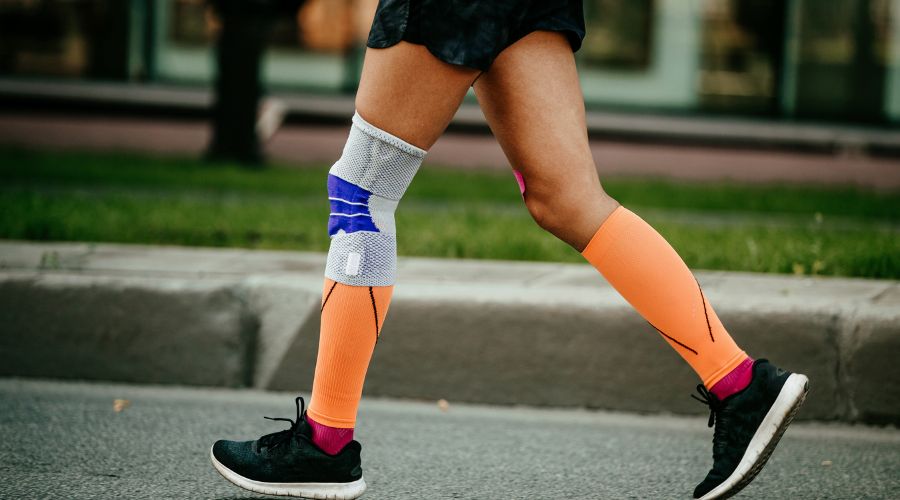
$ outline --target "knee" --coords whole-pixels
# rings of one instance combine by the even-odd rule
[[[331,241],[326,267],[326,276],[335,281],[354,286],[385,286],[393,284],[395,278],[396,244],[394,211],[420,165],[425,152],[369,124],[356,114],[342,157],[329,170],[327,190],[330,206],[328,229]]]
[[[594,186],[554,187],[550,189],[533,189],[529,183],[525,198],[526,206],[535,222],[543,229],[574,246],[580,244],[585,237],[589,238],[597,228],[606,215],[619,204],[612,198],[598,185]]]
[[[559,212],[561,208],[560,203],[547,196],[536,195],[535,193],[528,193],[525,199],[526,206],[531,216],[538,226],[552,233],[554,229],[560,225],[561,219]]]
[[[573,215],[580,209],[561,196],[545,196],[529,193],[525,202],[530,214],[539,227],[557,236],[566,228],[567,223],[571,223]]]

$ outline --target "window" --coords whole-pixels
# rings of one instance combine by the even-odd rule
[[[699,85],[700,104],[707,110],[736,111],[753,114],[777,113],[781,70],[783,63],[786,12],[785,2],[778,0],[706,0],[704,4],[701,67]]]
[[[586,26],[587,35],[580,53],[580,60],[587,65],[594,68],[634,71],[644,70],[650,65],[654,11],[654,0],[589,0],[585,2]]]

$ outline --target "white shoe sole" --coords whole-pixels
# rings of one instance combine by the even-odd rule
[[[355,481],[347,483],[271,483],[251,480],[236,473],[218,461],[210,449],[210,458],[216,470],[226,479],[237,486],[253,492],[270,495],[297,497],[306,499],[325,500],[351,500],[360,497],[365,491],[367,486],[363,477]]]
[[[801,374],[791,374],[786,381],[774,403],[755,433],[735,471],[721,484],[699,499],[701,500],[724,499],[736,494],[754,479],[768,459],[783,434],[804,401],[808,390],[808,378]]]

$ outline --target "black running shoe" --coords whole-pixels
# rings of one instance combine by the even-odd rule
[[[351,441],[336,456],[328,455],[311,441],[312,432],[302,408],[303,398],[297,397],[295,401],[297,409],[297,420],[265,417],[271,420],[283,420],[291,423],[291,427],[282,431],[266,435],[255,441],[240,442],[220,440],[213,445],[211,451],[211,461],[218,472],[235,485],[257,493],[315,499],[343,500],[359,498],[367,488],[362,473],[360,456],[361,446],[357,441]]]
[[[694,490],[694,497],[705,500],[731,497],[751,482],[761,469],[804,400],[808,390],[808,378],[801,374],[794,374],[775,367],[766,360],[761,359],[754,362],[752,380],[745,389],[724,399],[720,400],[701,385],[696,388],[702,397],[691,396],[710,406],[709,427],[715,425],[713,443],[713,466],[706,477]]]

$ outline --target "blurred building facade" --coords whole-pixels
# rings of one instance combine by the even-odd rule
[[[592,108],[647,110],[684,113],[762,116],[876,124],[900,124],[900,0],[584,0],[588,35],[577,57],[587,105]],[[212,48],[219,22],[205,0],[0,0],[0,79],[35,78],[86,81],[148,82],[190,86],[210,84],[214,73]],[[280,18],[274,25],[264,67],[264,79],[269,89],[316,93],[351,93],[357,86],[366,35],[378,0],[308,0],[295,16]]]

